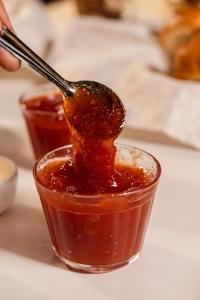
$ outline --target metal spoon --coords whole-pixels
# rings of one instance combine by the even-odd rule
[[[13,33],[7,28],[3,26],[0,32],[0,46],[1,46],[10,52],[19,59],[23,61],[36,71],[53,83],[58,87],[67,99],[72,99],[76,91],[79,87],[83,87],[87,88],[90,92],[99,94],[104,100],[107,104],[111,106],[117,103],[123,107],[121,101],[113,91],[109,88],[97,82],[91,81],[85,81],[71,82],[66,80],[62,77],[54,70],[43,60]]]
[[[74,84],[64,79],[44,61],[35,53],[24,43],[13,33],[7,28],[3,26],[0,33],[0,46],[1,46],[7,50],[19,59],[23,61],[36,71],[53,83],[60,89],[65,96],[71,96],[75,93],[75,89]]]

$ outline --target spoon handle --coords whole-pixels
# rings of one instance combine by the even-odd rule
[[[44,61],[33,51],[25,44],[14,34],[7,28],[3,26],[0,33],[0,46],[1,46],[7,50],[19,59],[23,61],[36,71],[59,87],[65,95],[66,95],[70,96],[74,94],[74,89],[71,82],[68,81],[63,78]]]

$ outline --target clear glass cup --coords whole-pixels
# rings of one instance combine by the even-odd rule
[[[37,159],[52,150],[66,145],[70,144],[70,134],[66,120],[64,114],[62,105],[63,101],[62,95],[52,84],[46,84],[42,85],[35,86],[22,96],[19,101],[26,124],[29,135],[34,153],[36,159]],[[39,104],[40,100],[46,103],[41,106]],[[50,108],[47,108],[49,104]]]
[[[71,193],[59,192],[47,188],[40,182],[39,175],[44,166],[58,160],[67,160],[72,158],[72,146],[63,147],[49,153],[42,158],[35,164],[33,172],[51,237],[53,246],[56,256],[66,263],[70,267],[74,269],[93,273],[97,273],[109,271],[127,264],[138,258],[141,251],[156,190],[161,172],[161,168],[159,163],[153,156],[142,150],[129,146],[117,145],[117,150],[116,161],[124,164],[143,168],[151,174],[151,181],[145,187],[122,193],[94,195],[76,195]]]

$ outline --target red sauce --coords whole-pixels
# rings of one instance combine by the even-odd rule
[[[23,112],[29,133],[35,155],[36,159],[42,156],[53,149],[61,147],[70,143],[70,133],[63,112],[63,99],[61,94],[57,93],[52,94],[45,94],[34,98],[22,100]]]
[[[113,94],[109,95],[109,102],[102,98],[98,94],[94,94],[83,88],[78,90],[74,98],[65,101],[64,107],[73,145],[73,152],[72,159],[64,160],[54,160],[46,164],[40,171],[37,178],[40,183],[38,187],[54,247],[58,255],[70,261],[87,265],[112,265],[126,262],[140,251],[148,221],[155,191],[155,186],[148,188],[145,193],[126,194],[132,191],[146,187],[151,182],[152,178],[144,169],[115,163],[116,149],[114,141],[123,127],[125,115],[124,110],[118,98]],[[43,189],[44,185],[47,189]]]
[[[59,160],[47,164],[42,170],[42,175],[40,179],[42,184],[48,187],[49,189],[58,191],[59,192],[64,192],[81,195],[91,195],[106,194],[121,193],[125,192],[132,191],[139,188],[144,188],[151,180],[152,176],[143,169],[120,164],[116,164],[112,180],[108,181],[106,177],[99,177],[93,176],[89,173],[79,173],[78,176],[73,166],[72,160],[65,161]]]
[[[64,102],[64,106],[66,117],[71,133],[71,139],[74,150],[73,165],[75,169],[76,173],[84,174],[85,173],[95,176],[98,181],[100,177],[104,177],[108,181],[112,181],[113,177],[115,156],[116,154],[116,148],[114,145],[114,141],[121,131],[123,127],[125,118],[125,112],[118,97],[113,93],[105,94],[105,98],[101,96],[103,93],[101,90],[101,95],[89,91],[85,88],[79,88],[75,95],[73,100],[67,100]]]

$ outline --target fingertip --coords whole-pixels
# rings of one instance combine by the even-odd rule
[[[17,71],[21,66],[21,62],[18,60],[16,60],[16,61],[6,65],[5,68],[7,71],[12,72]]]
[[[19,69],[21,65],[21,62],[11,54],[2,48],[1,50],[0,48],[0,64],[5,70],[10,71],[15,71]]]

